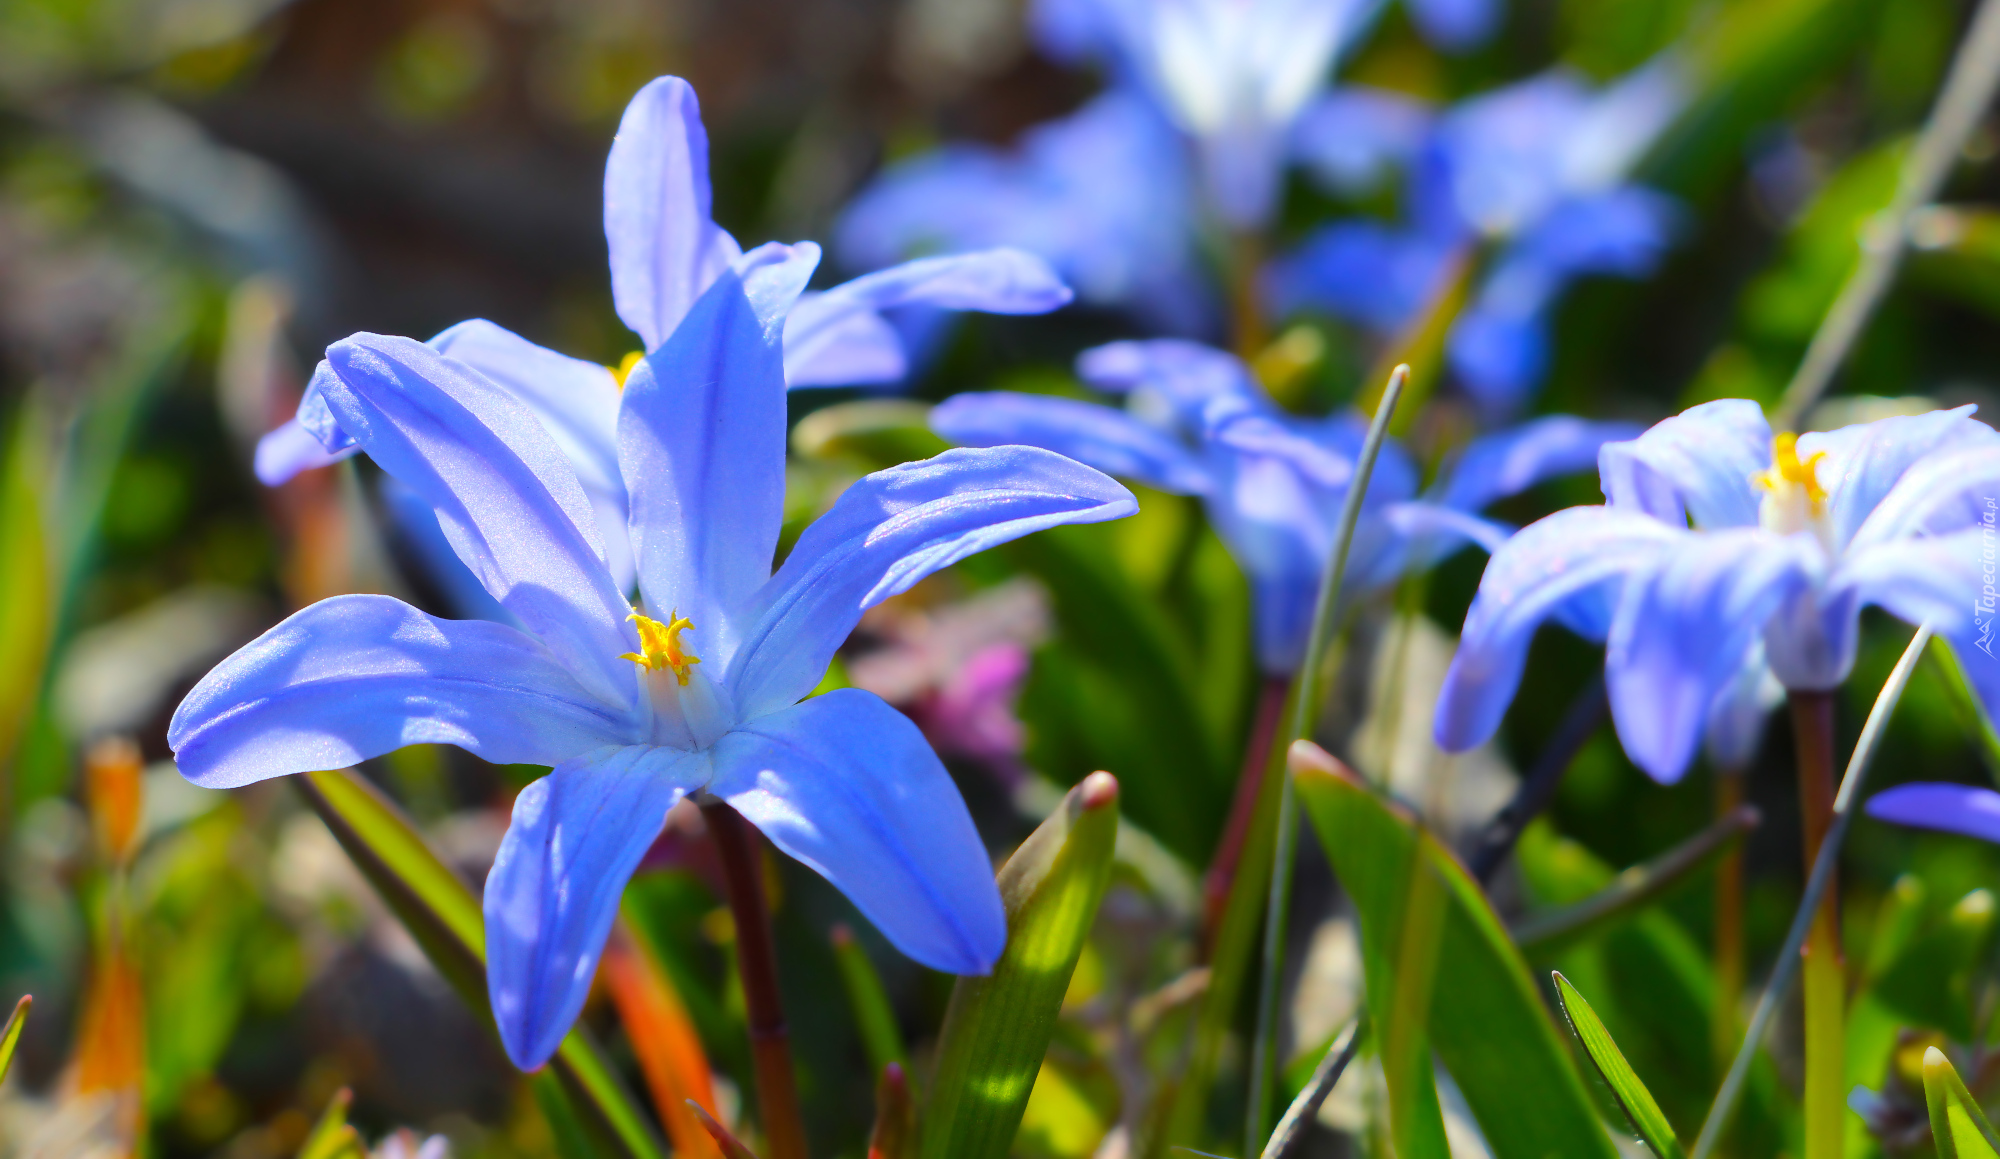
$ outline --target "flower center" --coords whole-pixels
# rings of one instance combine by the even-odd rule
[[[680,634],[695,627],[690,620],[680,617],[675,609],[666,624],[634,611],[627,619],[636,622],[641,640],[642,653],[622,653],[619,658],[627,659],[650,671],[671,670],[682,688],[689,684],[691,666],[700,663],[700,658],[686,651]]]
[[[1803,460],[1797,455],[1797,434],[1786,432],[1773,437],[1771,469],[1753,474],[1752,481],[1765,492],[1760,509],[1760,524],[1767,530],[1783,536],[1810,529],[1824,541],[1830,539],[1830,529],[1825,526],[1825,506],[1828,495],[1817,479],[1817,467],[1826,452],[1817,452]]]
[[[622,392],[631,372],[644,360],[645,352],[641,350],[636,350],[628,353],[616,367],[608,367],[618,388]]]

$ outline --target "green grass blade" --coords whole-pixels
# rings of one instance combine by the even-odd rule
[[[9,1070],[33,1002],[32,995],[24,995],[17,1003],[4,1028],[0,1028],[0,1079],[4,1079]]]
[[[1683,1159],[1684,1152],[1672,1128],[1651,1093],[1632,1068],[1602,1022],[1581,994],[1560,972],[1552,972],[1560,1003],[1572,1031],[1599,1072],[1611,1089],[1634,1130],[1659,1159]]]
[[[871,960],[845,925],[835,925],[829,938],[874,1075],[879,1078],[891,1063],[900,1067],[906,1076],[910,1070],[906,1048],[886,990]]]
[[[343,1086],[330,1100],[327,1107],[297,1153],[297,1159],[367,1159],[367,1150],[355,1128],[345,1120],[352,1100],[351,1091]]]
[[[1008,918],[1008,942],[1001,958],[988,977],[961,977],[955,986],[940,1036],[931,1097],[924,1110],[922,1154],[928,1159],[1000,1159],[1009,1152],[1055,1025],[1061,1003],[1109,881],[1118,822],[1118,784],[1106,773],[1085,778],[1001,868],[998,882]]]
[[[1926,1050],[1923,1064],[1924,1086],[1934,1141],[1939,1159],[2000,1159],[2000,1137],[1966,1087],[1947,1057],[1934,1046]]]
[[[1529,955],[1545,954],[1567,944],[1590,937],[1652,903],[1711,864],[1760,822],[1759,812],[1753,807],[1743,806],[1657,858],[1619,873],[1604,889],[1579,902],[1527,920],[1511,931],[1519,947]]]
[[[421,946],[432,963],[476,1014],[490,1020],[485,971],[483,917],[478,899],[464,881],[437,856],[398,808],[366,781],[346,771],[308,773],[296,779],[302,793],[370,883]],[[537,1077],[538,1097],[547,1098],[542,1089],[557,1081],[581,1115],[634,1159],[667,1159],[665,1148],[588,1033],[577,1027],[566,1037],[549,1067]]]
[[[1613,1159],[1616,1152],[1579,1073],[1520,954],[1479,888],[1460,864],[1433,841],[1423,841],[1415,820],[1312,744],[1294,745],[1291,760],[1300,799],[1338,876],[1358,910],[1364,946],[1385,946],[1407,887],[1403,879],[1420,857],[1441,888],[1444,905],[1427,1031],[1430,1047],[1456,1080],[1496,1159],[1538,1159],[1557,1154],[1569,1159]]]

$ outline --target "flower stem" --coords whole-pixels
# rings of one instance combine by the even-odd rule
[[[1741,842],[1725,850],[1717,864],[1714,892],[1714,970],[1716,982],[1712,1010],[1711,1031],[1714,1058],[1719,1073],[1727,1068],[1741,1039],[1739,1012],[1744,977],[1743,904],[1743,854]],[[1718,769],[1715,780],[1715,809],[1717,819],[1727,818],[1743,801],[1745,772],[1741,769]]]
[[[807,1152],[776,969],[776,957],[757,850],[747,823],[731,806],[719,800],[707,800],[700,806],[722,866],[727,899],[734,922],[738,969],[744,993],[756,1084],[768,1159],[806,1159]]]
[[[1804,945],[1802,968],[1805,1020],[1805,1063],[1804,1102],[1806,1159],[1840,1159],[1844,1132],[1844,975],[1840,954],[1837,890],[1830,885],[1821,897]],[[1831,691],[1793,691],[1789,697],[1796,743],[1806,871],[1809,875],[1833,820],[1834,790],[1833,757],[1833,701]]]
[[[1230,240],[1228,286],[1235,353],[1246,363],[1252,363],[1263,350],[1268,338],[1258,281],[1263,263],[1264,247],[1263,239],[1253,231],[1235,234]]]
[[[1269,769],[1274,741],[1282,719],[1290,681],[1285,676],[1266,675],[1261,683],[1231,811],[1217,849],[1203,883],[1203,938],[1205,946],[1211,948],[1240,863],[1261,789]]]
[[[1281,775],[1269,890],[1266,904],[1255,1025],[1250,1062],[1244,1155],[1261,1153],[1265,1142],[1275,1069],[1277,1016],[1298,823],[1293,781],[1288,771]],[[1339,517],[1332,551],[1322,574],[1304,655],[1297,675],[1292,720],[1286,736],[1286,745],[1309,736],[1321,703],[1320,671],[1330,639],[1350,550],[1375,463],[1411,374],[1408,365],[1398,365],[1390,374],[1356,462]]]

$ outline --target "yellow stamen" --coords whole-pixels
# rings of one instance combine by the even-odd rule
[[[1752,475],[1754,483],[1775,495],[1786,495],[1793,488],[1802,488],[1811,513],[1818,516],[1828,495],[1817,479],[1817,465],[1827,454],[1822,450],[1801,461],[1797,452],[1797,434],[1786,432],[1773,437],[1772,468]]]
[[[611,372],[618,387],[622,391],[630,374],[644,359],[645,355],[644,351],[632,351],[627,354],[616,367],[608,367]]]
[[[682,687],[690,682],[690,667],[701,662],[699,657],[687,652],[680,636],[681,632],[693,629],[694,624],[674,610],[665,624],[634,611],[627,619],[636,622],[642,645],[642,653],[626,653],[619,656],[652,671],[671,670]]]

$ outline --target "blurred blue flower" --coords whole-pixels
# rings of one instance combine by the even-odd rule
[[[1548,320],[1556,299],[1573,279],[1588,274],[1640,277],[1654,269],[1671,236],[1676,206],[1663,195],[1624,182],[1624,176],[1683,105],[1686,88],[1677,61],[1667,56],[1596,94],[1570,72],[1555,71],[1461,103],[1437,116],[1414,149],[1385,143],[1377,152],[1410,160],[1409,221],[1401,226],[1355,219],[1324,226],[1271,268],[1267,281],[1271,306],[1279,313],[1317,307],[1386,333],[1407,325],[1440,293],[1454,266],[1482,245],[1493,250],[1476,288],[1448,338],[1447,359],[1470,394],[1495,418],[1518,411],[1546,372],[1549,359]],[[1339,167],[1322,167],[1323,174],[1339,180]]]
[[[852,203],[838,230],[835,251],[848,264],[871,269],[917,254],[957,252],[999,245],[1017,246],[1049,259],[1089,302],[1133,308],[1149,326],[1186,335],[1213,329],[1215,295],[1201,268],[1203,210],[1231,231],[1255,231],[1267,224],[1276,207],[1284,165],[1296,161],[1340,187],[1368,183],[1415,154],[1429,121],[1428,112],[1407,98],[1365,88],[1327,88],[1333,63],[1372,24],[1382,0],[1039,0],[1030,11],[1031,30],[1044,53],[1062,62],[1102,64],[1111,80],[1108,90],[1078,111],[1031,129],[1011,151],[957,142],[893,165]],[[1412,6],[1421,25],[1456,45],[1483,37],[1499,11],[1496,0],[1425,0]]]
[[[615,416],[619,473],[627,490],[642,615],[613,576],[595,512],[559,441],[514,394],[468,365],[415,340],[359,334],[328,349],[317,395],[336,429],[432,508],[455,553],[521,627],[433,618],[387,596],[344,595],[307,607],[221,663],[180,704],[168,732],[181,772],[197,784],[224,788],[296,772],[346,767],[411,743],[452,743],[490,761],[554,766],[520,794],[484,895],[490,997],[508,1054],[525,1069],[548,1059],[582,1006],[626,879],[661,829],[667,810],[689,792],[728,801],[784,851],[829,878],[903,951],[938,970],[981,974],[1001,952],[1006,927],[987,856],[949,776],[913,724],[872,694],[849,688],[806,699],[864,610],[968,555],[1044,527],[1122,517],[1137,510],[1129,491],[1096,471],[1034,447],[955,451],[863,477],[808,529],[773,575],[783,505],[786,409],[781,329],[814,255],[769,246],[721,273],[627,380]]]
[[[2000,794],[1990,789],[1960,784],[1918,782],[1895,786],[1876,795],[1867,802],[1866,811],[1871,817],[1895,823],[1943,831],[2000,843]]]
[[[917,254],[957,253],[999,246],[1016,247],[1046,259],[1087,302],[1129,306],[1150,324],[1177,332],[1201,332],[1213,312],[1212,292],[1204,280],[1196,247],[1196,211],[1183,144],[1149,102],[1116,89],[1096,98],[1074,113],[1030,129],[1012,151],[958,142],[892,165],[851,203],[836,228],[834,251],[855,268],[878,268]]]
[[[1970,417],[1973,407],[1886,419],[1827,432],[1773,437],[1757,403],[1727,399],[1695,407],[1628,442],[1606,445],[1599,456],[1606,505],[1572,508],[1528,526],[1495,553],[1483,578],[1437,708],[1436,739],[1447,750],[1462,750],[1491,736],[1512,698],[1533,632],[1550,616],[1589,638],[1606,641],[1606,674],[1615,722],[1625,749],[1639,766],[1664,783],[1680,778],[1722,698],[1738,696],[1760,645],[1771,673],[1788,689],[1830,689],[1846,679],[1854,660],[1860,608],[1874,604],[1909,622],[1928,622],[1972,660],[1968,674],[1990,711],[2000,705],[2000,666],[1976,650],[1985,535],[1992,534],[1987,496],[2000,494],[2000,434]]]
[[[959,394],[932,410],[931,426],[950,441],[972,446],[1026,445],[1043,447],[1164,491],[1202,497],[1212,522],[1252,586],[1257,654],[1264,669],[1278,675],[1294,670],[1304,651],[1313,605],[1366,424],[1353,413],[1314,420],[1292,417],[1271,404],[1240,361],[1222,351],[1181,340],[1117,342],[1085,352],[1077,364],[1080,377],[1103,391],[1128,396],[1124,410],[1068,398],[1003,392]],[[1399,447],[1386,446],[1377,464],[1350,556],[1348,592],[1366,592],[1435,562],[1469,542],[1491,550],[1506,538],[1507,529],[1474,514],[1493,502],[1553,475],[1588,466],[1601,443],[1633,433],[1632,428],[1556,416],[1476,440],[1420,499],[1416,467]]]
[[[669,76],[650,81],[627,106],[606,165],[604,218],[615,307],[649,354],[667,340],[693,303],[721,274],[745,261],[738,242],[712,220],[707,138],[694,91],[685,80]],[[1048,312],[1070,302],[1071,292],[1043,259],[1018,249],[993,249],[905,263],[797,299],[784,324],[785,374],[790,387],[897,383],[910,369],[903,341],[883,313],[906,307],[1027,314]],[[574,456],[587,481],[615,479],[611,417],[616,413],[616,379],[612,370],[542,349],[485,320],[471,320],[444,331],[430,343],[516,390]],[[355,453],[351,439],[327,445],[293,421],[268,434],[258,448],[256,468],[262,481],[274,486],[304,469]],[[327,421],[310,387],[299,414]]]

